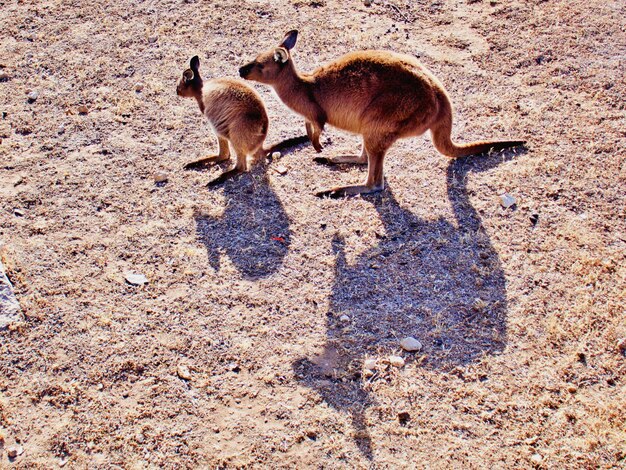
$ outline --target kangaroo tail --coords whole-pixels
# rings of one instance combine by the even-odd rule
[[[286,139],[273,145],[268,148],[263,148],[262,151],[265,156],[270,156],[274,152],[279,151],[293,147],[310,141],[307,135],[300,136]]]
[[[440,111],[439,118],[430,128],[433,142],[438,151],[444,155],[451,158],[457,158],[487,152],[491,150],[497,150],[524,145],[527,141],[521,140],[489,141],[482,141],[462,144],[458,144],[452,141],[451,137],[452,127],[452,107],[446,95],[444,99],[440,100],[442,107]]]

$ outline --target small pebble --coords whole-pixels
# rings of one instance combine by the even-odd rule
[[[31,103],[37,100],[39,95],[39,92],[35,91],[31,91],[27,96],[30,103]]]
[[[137,82],[134,87],[136,92],[140,92],[143,91],[144,87],[144,84],[140,82]]]
[[[125,273],[125,277],[126,281],[132,285],[143,285],[149,283],[148,279],[144,275],[140,274],[135,274],[130,272],[126,272],[128,273]]]
[[[281,157],[282,156],[281,152],[277,151],[276,151],[272,153],[271,156],[273,159],[277,159]]]
[[[7,448],[7,453],[8,457],[12,459],[17,457],[18,456],[23,454],[24,450],[22,446],[20,445],[12,445]]]
[[[155,183],[162,183],[168,181],[168,176],[166,173],[162,172],[155,172],[153,176]]]
[[[341,315],[339,319],[342,323],[346,323],[350,322],[350,317],[348,315],[344,314],[342,315]]]
[[[281,175],[285,175],[288,171],[288,170],[285,166],[281,165],[277,165],[279,166],[274,167],[274,171]]]
[[[85,105],[80,105],[77,109],[79,113],[83,115],[88,114],[89,110],[89,108]]]
[[[533,463],[534,464],[538,465],[542,463],[543,462],[543,458],[540,454],[536,453],[532,455],[530,459]]]
[[[0,82],[4,82],[9,80],[11,78],[9,74],[5,72],[1,72],[3,73],[0,73]]]
[[[180,364],[182,365],[178,365],[177,371],[177,375],[182,379],[187,380],[191,380],[191,374],[189,368],[185,365]]]
[[[617,345],[618,349],[622,354],[626,354],[626,336],[625,338],[621,338],[617,341]]]
[[[14,209],[14,215],[18,217],[23,217],[25,214],[25,212],[21,209]]]
[[[363,0],[363,2],[364,6],[368,6],[368,7],[372,5],[372,0]]]
[[[397,367],[399,368],[404,366],[405,362],[403,358],[399,356],[389,356],[389,362],[392,366]]]
[[[539,214],[535,213],[534,213],[530,216],[530,220],[533,226],[537,225],[537,224],[539,220]]]
[[[377,362],[375,359],[366,359],[363,364],[364,369],[375,371]]]
[[[500,195],[500,202],[503,208],[509,208],[516,204],[516,202],[517,202],[515,197],[507,193],[503,193],[505,194]]]
[[[152,36],[148,37],[148,42],[151,43],[156,43],[158,39],[158,37],[156,36]]]
[[[398,414],[398,419],[400,424],[402,425],[406,425],[411,418],[410,415],[411,414],[407,411],[403,411],[399,413]]]
[[[411,352],[418,351],[422,349],[422,345],[421,342],[416,339],[412,337],[406,337],[400,341],[400,346],[405,350]]]

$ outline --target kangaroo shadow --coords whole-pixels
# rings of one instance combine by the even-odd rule
[[[226,208],[221,216],[215,217],[200,214],[195,216],[197,234],[206,248],[210,266],[218,272],[220,268],[222,255],[226,255],[247,280],[256,280],[268,276],[277,271],[289,249],[291,234],[289,220],[283,206],[270,185],[265,168],[260,165],[250,173],[245,173],[223,184],[223,193],[226,200]]]
[[[369,197],[384,225],[386,234],[381,236],[380,243],[359,256],[353,265],[346,261],[346,247],[343,239],[336,236],[332,244],[336,257],[336,275],[328,312],[327,339],[323,352],[317,357],[300,359],[293,364],[296,377],[308,386],[316,390],[329,405],[351,415],[358,447],[367,458],[373,458],[364,412],[373,403],[367,391],[368,378],[363,376],[363,362],[368,358],[382,358],[375,368],[379,373],[391,366],[383,362],[390,354],[404,355],[407,361],[419,359],[421,367],[444,371],[476,360],[486,354],[493,354],[505,347],[507,303],[505,278],[499,258],[486,233],[477,212],[471,205],[466,184],[468,173],[492,168],[502,161],[502,155],[453,160],[447,168],[447,192],[455,219],[422,220],[400,205],[389,190],[377,196]],[[399,340],[411,335],[422,343],[422,350],[416,354],[400,354]]]

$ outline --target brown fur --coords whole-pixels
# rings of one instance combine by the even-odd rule
[[[341,187],[319,192],[319,196],[337,196],[381,191],[384,187],[383,163],[386,152],[397,139],[421,135],[430,129],[435,147],[444,155],[454,158],[520,145],[525,141],[485,141],[466,144],[456,144],[451,140],[452,120],[452,107],[446,91],[438,80],[412,56],[384,51],[363,51],[349,53],[309,74],[299,74],[289,53],[297,41],[297,31],[289,31],[278,47],[262,53],[254,61],[240,68],[240,74],[243,78],[271,85],[284,103],[294,111],[305,117],[307,132],[316,150],[321,151],[319,139],[326,123],[363,136],[363,152],[358,156],[343,156],[316,160],[331,163],[368,163],[368,176],[364,185]]]
[[[267,113],[261,97],[242,81],[228,78],[221,78],[203,81],[199,73],[199,60],[196,55],[191,61],[189,69],[185,70],[177,87],[177,95],[185,97],[195,98],[201,111],[209,121],[218,139],[220,153],[185,165],[186,170],[224,161],[230,159],[230,146],[234,151],[236,158],[235,166],[210,182],[208,186],[214,186],[240,173],[250,171],[249,156],[255,161],[274,151],[286,146],[299,144],[307,140],[303,137],[288,140],[267,149],[263,148],[269,125]]]

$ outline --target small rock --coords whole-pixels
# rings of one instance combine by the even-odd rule
[[[12,445],[7,448],[7,454],[9,458],[13,459],[20,455],[22,455],[24,451],[23,447],[20,445]]]
[[[191,374],[189,368],[185,365],[180,364],[182,365],[178,365],[177,371],[177,375],[182,379],[187,380],[191,380]]]
[[[60,467],[64,467],[68,462],[69,461],[68,457],[62,457],[59,461],[59,465]]]
[[[96,388],[98,391],[102,391],[104,389],[104,385],[101,383],[99,383]]]
[[[394,366],[399,368],[404,366],[405,365],[405,361],[402,357],[398,356],[389,356],[389,361],[390,365]]]
[[[536,453],[532,455],[530,459],[532,463],[536,465],[540,465],[543,461],[543,457],[540,454]]]
[[[282,156],[281,152],[277,151],[276,151],[271,154],[272,159],[277,159],[281,157]]]
[[[148,280],[145,275],[128,272],[126,273],[125,274],[125,278],[128,283],[132,285],[143,285],[148,283]]]
[[[341,323],[346,323],[350,322],[350,317],[348,315],[344,314],[342,315],[341,315],[339,319]]]
[[[65,133],[65,126],[66,125],[62,124],[58,127],[57,133],[60,135],[61,135]]]
[[[363,364],[364,369],[370,370],[372,371],[376,369],[376,367],[377,361],[374,359],[366,359]]]
[[[534,213],[530,215],[530,220],[533,226],[537,225],[539,219],[539,215],[540,214]]]
[[[148,42],[152,44],[152,43],[156,43],[158,39],[158,36],[152,36],[148,37]]]
[[[515,197],[507,193],[503,193],[505,194],[500,195],[500,202],[502,206],[506,209],[507,209],[515,205],[517,201]]]
[[[26,214],[25,213],[22,209],[15,208],[17,209],[14,209],[14,215],[18,217],[22,217]]]
[[[625,338],[621,338],[617,341],[617,345],[619,352],[623,353],[621,354],[626,354],[626,336]]]
[[[141,82],[137,82],[134,87],[135,91],[139,93],[139,92],[143,91],[144,87],[144,84]]]
[[[274,167],[274,171],[281,175],[285,175],[288,171],[288,170],[285,166],[281,165],[277,165],[279,166]]]
[[[155,183],[163,183],[168,181],[168,175],[164,172],[155,172],[153,176]]]
[[[31,103],[35,102],[38,98],[39,94],[39,92],[35,91],[31,91],[27,96],[29,102]]]
[[[20,322],[23,318],[23,316],[20,305],[15,296],[11,282],[6,275],[4,266],[0,260],[0,330],[11,327],[11,325]]]
[[[77,109],[79,113],[79,114],[84,115],[88,114],[89,110],[89,108],[85,105],[80,105]]]
[[[4,72],[0,73],[0,82],[4,82],[8,81],[11,77],[10,76],[7,72]]]
[[[406,411],[405,411],[398,413],[398,419],[400,424],[402,425],[406,425],[411,418],[410,415],[410,413]]]
[[[416,339],[412,337],[406,337],[400,341],[400,346],[405,350],[411,352],[418,351],[422,349],[422,345],[421,342]]]
[[[372,5],[373,1],[371,0],[363,0],[363,4],[368,7]]]

